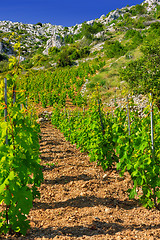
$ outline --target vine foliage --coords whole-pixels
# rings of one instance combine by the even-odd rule
[[[38,189],[43,179],[42,170],[40,165],[39,152],[39,135],[40,129],[33,116],[30,109],[26,109],[26,97],[24,91],[19,91],[16,94],[16,102],[13,101],[13,95],[18,77],[14,74],[13,76],[8,76],[8,82],[7,96],[8,104],[4,106],[4,94],[2,90],[0,94],[0,168],[0,232],[7,233],[19,232],[24,235],[29,227],[29,221],[27,220],[27,216],[32,206],[33,199],[40,196]],[[4,120],[4,108],[7,108],[7,115]],[[2,88],[4,87],[3,81],[1,84]],[[6,143],[6,136],[8,140]]]

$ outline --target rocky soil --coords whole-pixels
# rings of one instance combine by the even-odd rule
[[[119,176],[115,169],[105,172],[95,163],[90,163],[89,158],[86,153],[81,153],[76,147],[65,140],[62,133],[56,129],[48,122],[41,122],[41,134],[42,138],[40,142],[41,162],[43,167],[44,181],[40,188],[41,198],[34,201],[33,207],[28,217],[30,221],[31,228],[25,237],[19,236],[1,236],[0,239],[2,240],[6,239],[11,240],[19,239],[24,240],[28,239],[33,240],[38,240],[43,239],[47,240],[52,239],[71,240],[75,239],[108,240],[110,239],[115,240],[132,240],[136,239],[143,240],[155,240],[160,239],[160,213],[157,209],[148,210],[139,205],[138,201],[134,200],[129,200],[126,191],[132,184],[127,174],[123,177]]]

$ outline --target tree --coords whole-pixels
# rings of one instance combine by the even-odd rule
[[[64,66],[72,65],[72,63],[68,54],[65,50],[63,51],[59,54],[59,56],[57,61],[57,65],[60,67],[66,67]]]
[[[42,27],[44,25],[40,22],[39,22],[35,25],[38,25]]]
[[[120,70],[120,76],[121,80],[124,80],[128,82],[131,89],[138,93],[144,93],[142,94],[152,93],[154,98],[156,99],[158,108],[160,109],[160,60],[159,62],[160,56],[160,39],[150,42],[146,42],[141,48],[143,55],[141,58],[135,61],[131,61],[126,67]]]
[[[92,39],[92,26],[88,24],[84,23],[82,25],[82,30],[81,28],[82,35],[86,37],[88,39]]]
[[[104,47],[106,51],[104,52],[106,52],[106,56],[109,58],[119,57],[124,55],[127,51],[127,50],[120,42],[116,40],[117,41],[106,41]]]
[[[0,54],[0,61],[7,60],[8,60],[8,57],[6,55],[2,54]]]
[[[60,51],[57,47],[50,47],[48,51],[48,53],[50,56],[54,55]]]

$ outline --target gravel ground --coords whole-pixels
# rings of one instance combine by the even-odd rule
[[[115,169],[105,172],[95,163],[90,163],[87,154],[80,152],[76,147],[65,140],[62,133],[53,127],[49,122],[41,123],[41,134],[42,138],[40,142],[40,149],[43,168],[44,180],[40,188],[41,198],[34,201],[33,207],[28,217],[29,218],[31,227],[26,236],[1,236],[0,239],[19,239],[24,240],[28,239],[37,240],[43,239],[47,240],[56,239],[70,240],[74,239],[107,240],[129,240],[133,239],[146,240],[155,240],[160,239],[160,213],[157,209],[148,210],[139,205],[138,200],[129,200],[126,190],[132,185],[129,175],[126,173],[124,177],[119,176]]]

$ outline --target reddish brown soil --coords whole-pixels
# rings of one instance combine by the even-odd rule
[[[1,237],[1,239],[28,239],[35,240],[46,239],[44,240],[59,239],[65,240],[78,239],[105,240],[113,239],[118,240],[129,240],[133,239],[146,240],[155,240],[160,239],[160,213],[157,209],[148,210],[140,206],[136,200],[129,200],[126,191],[131,184],[129,176],[126,174],[122,179],[114,169],[104,173],[101,167],[96,165],[96,163],[90,163],[87,154],[83,153],[76,149],[76,146],[71,144],[64,139],[63,134],[49,123],[44,123],[41,125],[42,137],[40,143],[40,147],[44,177],[44,181],[40,188],[41,196],[41,200],[35,199],[33,208],[30,212],[29,216],[31,228],[28,232],[26,237],[11,236]]]

